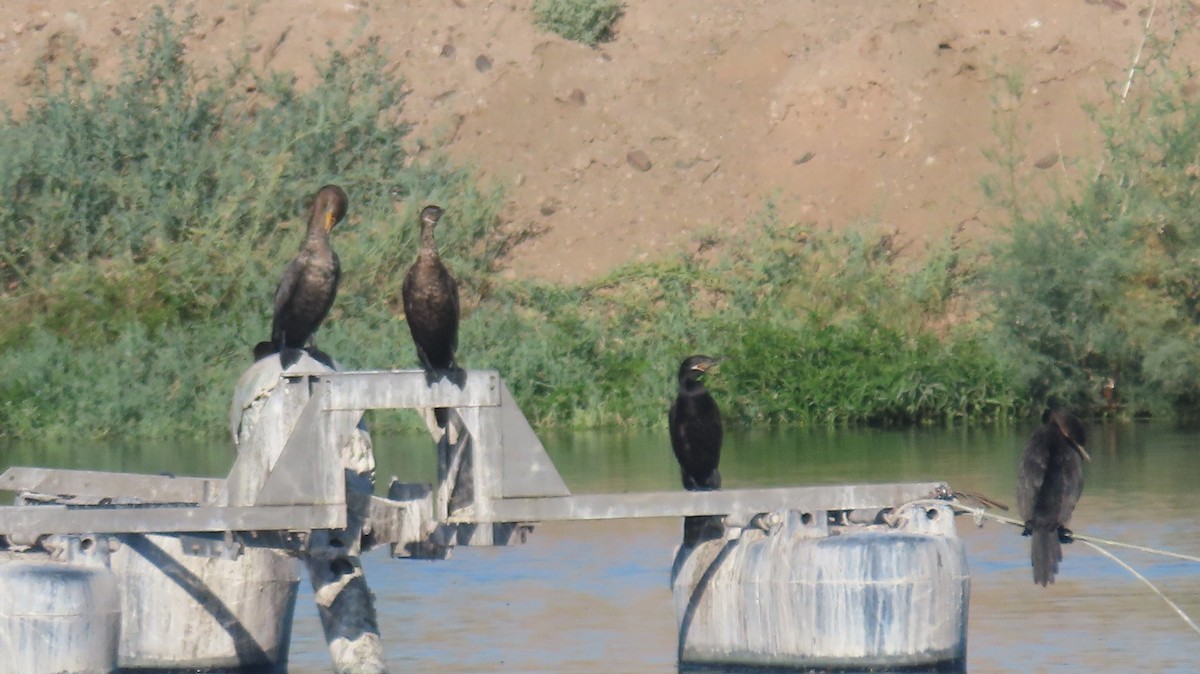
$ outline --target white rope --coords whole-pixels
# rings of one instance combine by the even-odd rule
[[[1081,542],[1117,563],[1128,571],[1145,584],[1161,598],[1165,602],[1196,632],[1200,634],[1200,629],[1180,607],[1166,596],[1152,583],[1141,574],[1111,553],[1105,550],[1091,541],[1081,540]]]
[[[1133,544],[1072,532],[1071,538],[1081,541],[1129,549],[1192,562],[1200,563],[1200,557],[1191,555]],[[911,502],[915,504],[948,504],[958,511],[970,514],[977,519],[986,519],[1019,527],[1024,527],[1024,522],[1012,518],[991,513],[983,509],[965,505],[957,501],[948,501],[937,499],[929,499]]]
[[[1175,611],[1191,629],[1200,634],[1200,628],[1179,606],[1166,596],[1150,581],[1130,566],[1108,551],[1101,548],[1099,544],[1130,549],[1148,553],[1200,563],[1200,557],[1157,549],[1139,545],[1125,543],[1072,532],[1071,538],[1088,546],[1117,563],[1146,585]],[[1024,528],[1024,522],[1012,518],[991,513],[981,508],[967,506],[956,500],[924,499],[911,502],[912,505],[938,504],[949,505],[959,512],[971,514],[978,524],[987,519]]]

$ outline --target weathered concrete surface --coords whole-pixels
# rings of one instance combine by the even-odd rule
[[[122,544],[112,556],[112,571],[118,576],[121,613],[120,666],[131,668],[267,668],[285,665],[299,578],[296,561],[277,551],[248,547],[237,560],[191,556],[184,552],[179,539],[170,535],[122,535]]]
[[[90,555],[56,555],[34,552],[0,552],[0,674],[25,674],[43,672],[75,674],[107,674],[117,669],[119,614],[116,578],[105,565],[107,548]],[[91,546],[108,544],[85,538]]]
[[[370,435],[359,421],[360,411],[349,409],[323,412],[331,417],[328,428],[348,428],[345,434],[339,433],[332,443],[339,448],[347,503],[346,529],[315,532],[303,557],[314,591],[318,610],[336,674],[385,674],[386,668],[372,594],[366,582],[360,558],[362,537],[374,484],[375,463]],[[231,433],[239,452],[238,464],[247,468],[241,475],[230,474],[231,492],[242,491],[240,498],[250,498],[253,485],[265,483],[261,473],[272,466],[293,433],[298,412],[308,401],[294,398],[294,391],[280,396],[281,372],[279,357],[270,356],[255,363],[238,380],[230,411]],[[288,372],[330,373],[337,370],[316,360],[306,353]],[[319,442],[329,439],[311,438]]]
[[[946,506],[922,507],[901,508],[888,524],[828,526],[825,512],[778,512],[757,520],[754,527],[728,530],[724,538],[679,551],[673,583],[674,601],[679,628],[679,661],[686,664],[754,665],[790,668],[840,668],[859,669],[942,665],[959,666],[965,659],[969,576],[964,548],[955,531],[952,511]]]

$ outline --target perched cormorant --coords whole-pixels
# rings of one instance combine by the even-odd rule
[[[672,448],[679,464],[684,488],[691,491],[717,490],[722,485],[718,469],[722,439],[722,428],[719,407],[700,381],[701,376],[715,365],[716,361],[708,356],[693,355],[683,361],[678,372],[678,395],[669,410],[668,417]],[[683,547],[692,547],[706,540],[719,537],[723,529],[721,516],[689,516],[684,519]]]
[[[680,465],[683,485],[687,490],[713,490],[721,488],[721,479],[718,470],[722,440],[722,427],[719,407],[700,381],[701,376],[716,364],[715,360],[707,356],[693,355],[683,361],[678,372],[678,394],[670,408],[668,416],[672,448]]]
[[[465,382],[465,372],[457,366],[456,355],[459,315],[459,301],[456,281],[439,257],[434,237],[434,230],[444,211],[437,206],[431,205],[423,208],[420,214],[421,238],[417,259],[405,276],[402,288],[403,303],[407,322],[421,363],[430,384],[445,375],[460,388]],[[435,414],[438,426],[445,429],[447,417],[446,409],[437,408]]]
[[[1062,558],[1061,542],[1070,540],[1070,530],[1066,528],[1083,488],[1083,461],[1091,461],[1084,447],[1087,431],[1077,418],[1062,409],[1051,409],[1042,414],[1044,425],[1035,431],[1025,448],[1018,478],[1018,507],[1025,526],[1023,535],[1031,536],[1031,554],[1034,582],[1043,586],[1053,582]]]
[[[305,347],[327,314],[336,296],[340,274],[339,259],[330,245],[329,236],[332,228],[342,220],[347,210],[348,199],[344,191],[336,185],[325,185],[317,192],[309,211],[306,237],[298,253],[287,266],[276,291],[271,339],[256,345],[254,351],[256,361],[274,353],[280,353],[281,364],[285,369],[297,361],[300,355],[296,351]]]

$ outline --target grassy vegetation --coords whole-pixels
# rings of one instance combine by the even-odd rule
[[[886,425],[1003,418],[1010,414],[1014,392],[976,334],[965,328],[937,337],[927,319],[941,315],[960,278],[949,249],[932,264],[907,271],[892,249],[890,236],[854,234],[816,236],[797,225],[781,223],[769,206],[758,218],[745,238],[721,243],[717,249],[654,263],[629,265],[598,281],[570,289],[533,283],[508,284],[470,318],[466,343],[479,360],[501,368],[527,412],[541,424],[593,425],[603,423],[661,424],[674,389],[674,375],[683,356],[701,352],[726,359],[709,384],[721,400],[727,419],[745,423],[836,424],[866,422]]]
[[[555,33],[567,39],[592,46],[612,38],[613,26],[623,13],[624,4],[615,0],[534,0],[532,7],[535,25],[547,31]]]
[[[317,85],[299,91],[287,74],[268,75],[237,62],[217,73],[196,73],[183,57],[189,25],[160,13],[148,24],[117,83],[100,83],[82,53],[45,73],[27,112],[0,125],[0,242],[0,391],[0,438],[222,437],[231,386],[269,329],[273,286],[302,238],[305,201],[325,182],[341,184],[351,196],[350,216],[333,235],[345,272],[337,301],[317,340],[349,368],[413,367],[417,363],[398,302],[401,279],[416,250],[415,211],[428,202],[448,210],[438,238],[464,294],[461,360],[467,367],[500,369],[530,418],[541,426],[662,425],[680,359],[697,352],[725,358],[710,383],[731,423],[896,425],[997,420],[1038,410],[1052,396],[1086,412],[1106,409],[1098,386],[1116,378],[1126,413],[1189,416],[1200,401],[1200,282],[1196,282],[1200,112],[1163,70],[1145,107],[1124,105],[1120,117],[1103,120],[1110,153],[1100,177],[1039,202],[1016,180],[1018,127],[1009,126],[989,189],[1010,233],[982,256],[947,245],[917,259],[897,254],[892,236],[867,229],[822,234],[780,219],[769,203],[739,239],[705,238],[694,252],[625,267],[577,287],[499,279],[494,266],[526,232],[499,228],[500,193],[479,188],[473,174],[444,163],[415,164],[404,153],[401,87],[375,44],[323,60]]]

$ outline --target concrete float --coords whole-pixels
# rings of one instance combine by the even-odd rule
[[[755,517],[746,527],[727,527],[723,537],[678,550],[672,587],[679,634],[678,657],[681,666],[758,667],[801,670],[914,670],[962,671],[965,667],[967,618],[970,582],[964,546],[957,534],[950,505],[926,503],[876,511],[779,511]]]
[[[112,568],[119,585],[121,628],[119,663],[123,670],[164,670],[283,671],[286,665],[292,621],[299,580],[297,561],[275,550],[248,548],[235,559],[194,556],[186,551],[179,537],[153,534],[122,535],[122,544],[112,555]]]
[[[0,544],[0,674],[25,674],[51,672],[58,674],[108,674],[116,670],[120,613],[116,578],[107,565],[109,542],[107,538],[90,536],[55,536],[27,546],[9,546]]]

